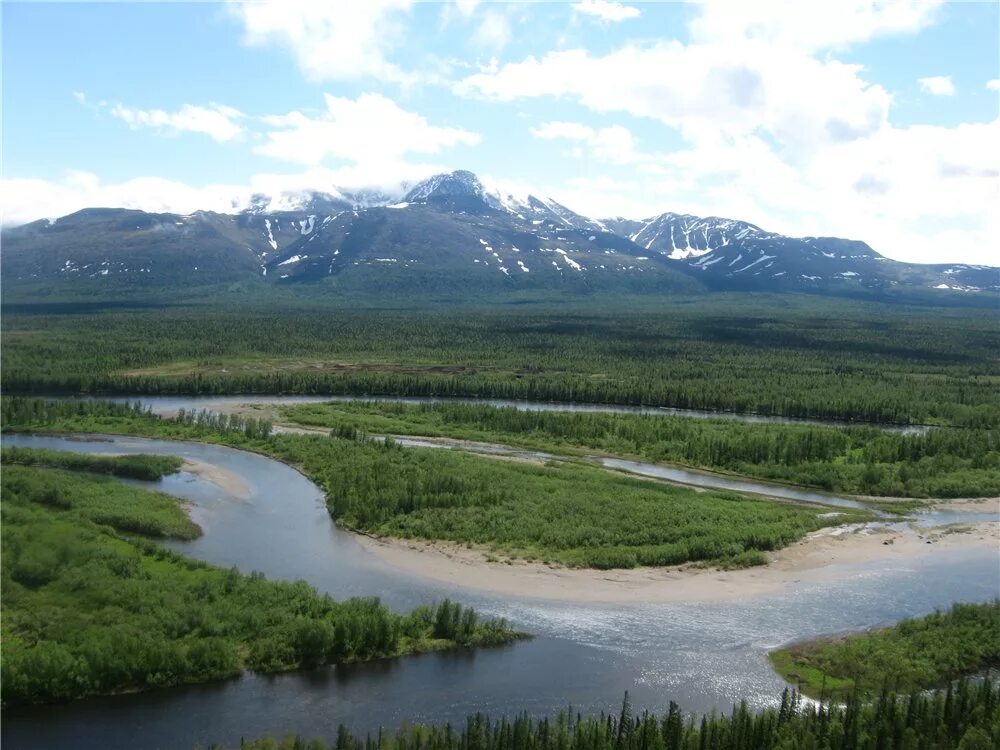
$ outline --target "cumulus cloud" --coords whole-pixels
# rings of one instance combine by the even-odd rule
[[[799,0],[756,0],[740,3],[723,0],[709,0],[698,5],[698,15],[690,24],[691,34],[696,41],[727,44],[752,39],[779,46],[813,51],[869,41],[878,37],[917,32],[934,22],[945,0],[839,0],[835,2],[803,2]]]
[[[950,76],[933,76],[918,79],[918,83],[923,91],[932,95],[939,96],[952,96],[956,93],[956,89]]]
[[[886,36],[916,33],[937,20],[942,0],[852,0],[809,4],[796,0],[756,0],[752,3],[704,2],[694,7],[687,43],[669,39],[629,43],[600,51],[559,48],[503,64],[494,60],[453,84],[455,94],[504,102],[543,98],[574,102],[617,123],[602,125],[551,119],[530,129],[533,137],[564,145],[567,156],[591,160],[595,168],[559,184],[532,184],[522,191],[548,195],[589,215],[650,216],[667,210],[741,218],[788,234],[829,234],[865,240],[880,252],[903,260],[993,262],[998,232],[998,122],[901,127],[892,121],[892,95],[859,65],[837,59],[844,48]],[[327,95],[322,112],[293,112],[252,119],[233,110],[228,118],[259,154],[301,165],[304,172],[258,174],[243,184],[193,186],[147,177],[109,185],[86,173],[71,173],[61,180],[2,180],[0,184],[7,222],[59,215],[89,205],[117,205],[185,212],[200,208],[232,211],[252,195],[391,184],[448,169],[444,164],[412,163],[413,157],[434,158],[448,149],[476,145],[480,136],[463,128],[434,123],[378,94],[363,94],[354,99]],[[392,60],[412,0],[336,4],[267,0],[233,7],[248,43],[287,48],[307,75],[318,80],[374,80],[408,85],[421,79]],[[213,128],[202,113],[140,110],[120,105],[116,116],[135,127],[201,132],[225,141],[226,127]],[[444,9],[466,19],[474,43],[496,51],[508,44],[510,27],[490,19],[502,13],[471,0]],[[573,12],[609,22],[635,17],[639,10],[611,0],[579,0]],[[636,136],[653,134],[655,123],[668,127],[683,145],[668,151]],[[949,76],[920,79],[935,94],[955,93]],[[199,108],[226,117],[218,104]],[[647,120],[643,128],[632,128],[629,117]],[[1000,91],[1000,79],[985,85]]]
[[[790,148],[811,148],[823,142],[844,140],[876,131],[886,120],[892,96],[882,87],[863,80],[861,67],[831,59],[820,59],[799,51],[750,40],[728,45],[685,45],[675,41],[644,45],[631,44],[601,56],[582,49],[549,52],[541,58],[530,57],[466,77],[456,88],[457,93],[505,101],[541,97],[573,98],[597,113],[622,112],[637,117],[652,118],[692,135],[705,131],[721,131],[735,135],[764,130]]]
[[[219,142],[230,141],[240,137],[245,132],[245,128],[237,122],[246,116],[233,107],[213,103],[206,106],[185,104],[177,111],[171,112],[161,109],[142,109],[127,106],[119,103],[112,106],[107,110],[110,115],[124,122],[133,130],[149,128],[173,135],[187,132],[204,134]],[[82,104],[85,100],[81,95],[78,99]]]
[[[622,214],[636,219],[669,210],[700,215],[712,214],[748,220],[770,230],[799,235],[830,235],[865,240],[878,251],[896,259],[920,262],[952,260],[995,264],[995,237],[1000,230],[1000,156],[992,146],[1000,137],[1000,120],[987,123],[966,123],[952,128],[937,126],[885,127],[866,137],[830,146],[793,165],[778,156],[766,140],[754,135],[706,139],[678,151],[646,154],[634,142],[631,157],[639,164],[655,164],[657,170],[624,169],[630,187],[611,192],[603,181],[571,180],[565,190],[554,194],[567,205],[590,215]],[[537,129],[550,136],[575,139],[592,147],[588,155],[599,159],[602,153],[591,145],[596,131],[563,125]],[[609,166],[619,163],[606,154]]]
[[[412,6],[412,0],[365,0],[361,2],[326,2],[322,0],[257,0],[228,6],[244,28],[246,43],[253,45],[275,45],[291,51],[304,74],[318,80],[348,80],[369,78],[402,84],[413,83],[417,77],[390,61],[388,57],[402,31],[398,20]]]
[[[618,22],[640,16],[640,10],[632,6],[628,6],[613,0],[582,0],[572,5],[573,10],[579,13],[596,17],[605,22]]]
[[[752,3],[701,3],[689,25],[690,42],[629,43],[599,55],[585,49],[556,50],[478,71],[455,85],[458,94],[500,101],[546,98],[574,101],[595,113],[653,120],[669,127],[682,138],[683,147],[668,151],[646,149],[622,123],[599,128],[579,122],[546,122],[531,129],[534,137],[569,143],[568,155],[606,164],[593,168],[600,178],[570,180],[557,197],[584,213],[619,213],[636,218],[669,210],[747,219],[772,230],[803,235],[829,234],[862,239],[890,257],[919,261],[956,257],[972,261],[995,262],[988,238],[997,232],[998,167],[990,142],[997,142],[997,123],[969,123],[955,127],[899,127],[891,122],[892,94],[868,79],[863,66],[838,61],[839,49],[879,37],[917,32],[935,21],[941,2],[846,0],[840,3],[803,3],[792,0],[763,0]],[[930,85],[954,89],[947,77]],[[628,181],[631,189],[607,189]]]
[[[423,116],[399,107],[392,99],[371,92],[353,99],[326,95],[324,112],[313,117],[299,112],[253,118],[243,115],[261,140],[253,149],[261,154],[307,167],[305,171],[287,173],[267,172],[254,175],[246,183],[195,185],[147,176],[116,183],[103,183],[93,173],[70,171],[61,180],[0,179],[0,201],[4,207],[3,223],[13,225],[40,218],[56,217],[90,206],[126,207],[158,212],[189,213],[195,210],[235,211],[247,205],[251,196],[262,193],[271,196],[295,195],[311,191],[334,192],[338,189],[375,188],[392,191],[402,182],[412,182],[452,168],[448,164],[410,161],[412,155],[436,155],[449,148],[478,143],[480,135],[463,129],[433,125]],[[139,126],[175,127],[175,119],[130,109],[127,120]],[[334,168],[322,166],[331,159],[340,163]],[[126,110],[120,106],[111,109],[112,114]]]
[[[325,95],[326,111],[314,117],[298,112],[264,117],[263,121],[270,129],[265,136],[266,140],[255,148],[256,152],[270,157],[307,165],[319,164],[329,158],[345,159],[362,164],[371,163],[390,164],[399,163],[406,154],[436,154],[448,147],[477,144],[481,138],[478,134],[459,128],[432,125],[421,115],[403,109],[392,100],[379,94],[365,93],[354,99]]]

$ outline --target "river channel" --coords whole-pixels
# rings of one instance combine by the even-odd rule
[[[536,633],[536,639],[497,649],[445,653],[266,677],[250,675],[221,684],[172,689],[4,712],[2,738],[9,748],[185,748],[217,742],[237,746],[240,738],[289,732],[332,738],[340,722],[359,732],[410,722],[461,721],[470,712],[551,714],[570,705],[583,712],[616,710],[626,689],[637,706],[661,711],[673,699],[689,711],[726,710],[742,698],[755,707],[772,703],[786,684],[769,669],[765,652],[785,642],[826,633],[875,626],[949,606],[954,601],[987,601],[1000,590],[997,552],[981,548],[940,550],[910,559],[845,566],[831,581],[794,583],[780,593],[727,601],[624,605],[577,604],[485,594],[423,579],[384,563],[351,534],[337,529],[331,521],[318,488],[292,468],[259,455],[213,445],[132,438],[73,438],[21,435],[4,437],[4,444],[105,453],[161,453],[193,458],[241,476],[248,491],[240,498],[187,471],[167,477],[153,486],[189,500],[205,535],[194,541],[171,543],[177,550],[214,564],[261,571],[272,578],[303,579],[338,598],[376,595],[399,610],[449,596]],[[218,403],[219,399],[146,399],[158,411]],[[952,522],[948,514],[921,519],[927,524]]]

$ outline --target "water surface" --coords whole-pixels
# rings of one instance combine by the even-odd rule
[[[208,562],[263,572],[274,578],[303,579],[336,597],[377,595],[398,610],[450,596],[539,635],[535,640],[497,649],[455,652],[273,676],[248,676],[222,684],[180,688],[4,712],[2,738],[8,748],[184,748],[216,742],[238,745],[239,737],[292,732],[333,737],[340,722],[359,732],[410,721],[460,721],[470,712],[551,714],[571,704],[581,711],[616,710],[626,688],[637,706],[661,710],[673,699],[690,711],[725,710],[744,697],[755,707],[771,703],[785,685],[766,664],[766,651],[788,641],[830,632],[876,626],[961,601],[987,601],[1000,590],[997,554],[979,549],[936,552],[922,559],[842,566],[846,576],[828,583],[795,584],[781,594],[728,602],[603,605],[500,598],[418,578],[384,563],[331,522],[318,488],[290,467],[264,457],[219,446],[125,437],[108,440],[17,435],[3,437],[4,444],[104,453],[161,453],[195,458],[239,474],[249,486],[249,498],[237,499],[197,476],[182,472],[152,485],[190,500],[205,534],[199,539],[170,546]]]

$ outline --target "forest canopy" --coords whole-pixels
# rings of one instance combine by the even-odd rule
[[[3,315],[4,393],[222,394],[226,393],[454,396],[650,405],[868,422],[934,423],[984,427],[1000,426],[997,357],[1000,339],[991,311],[924,309],[787,295],[759,298],[721,295],[697,300],[666,300],[629,307],[605,303],[570,308],[537,306],[430,310],[362,310],[327,304],[280,309],[224,309],[208,305],[140,311],[78,312],[72,315],[12,313]]]
[[[1000,495],[1000,430],[940,428],[910,434],[867,426],[840,427],[805,424],[747,423],[731,419],[709,420],[663,414],[625,414],[545,411],[458,403],[336,403],[291,405],[280,409],[284,418],[298,424],[336,429],[350,428],[370,433],[439,436],[504,443],[549,451],[591,449],[617,455],[724,471],[837,492],[904,497],[991,497]]]
[[[814,697],[843,698],[853,692],[877,692],[884,689],[903,691],[941,687],[958,678],[1000,668],[1000,598],[991,603],[977,604],[956,604],[946,612],[937,611],[924,617],[907,619],[887,628],[868,632],[831,637],[788,646],[771,653],[770,657],[777,671],[788,681],[799,684],[803,692]]]

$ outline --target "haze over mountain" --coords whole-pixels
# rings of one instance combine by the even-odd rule
[[[228,283],[253,280],[271,285],[326,284],[331,288],[375,293],[450,290],[501,292],[514,289],[621,290],[664,293],[720,289],[821,292],[834,294],[910,290],[979,294],[1000,291],[1000,272],[995,268],[962,264],[917,265],[889,260],[861,241],[830,237],[787,237],[735,219],[664,213],[642,221],[621,218],[599,219],[583,216],[549,198],[515,195],[487,187],[470,171],[454,171],[419,182],[400,196],[376,191],[313,193],[295,199],[257,195],[248,207],[234,215],[200,211],[188,215],[160,214],[117,208],[89,208],[53,221],[42,220],[3,232],[4,284],[11,289],[60,285],[115,288]]]

